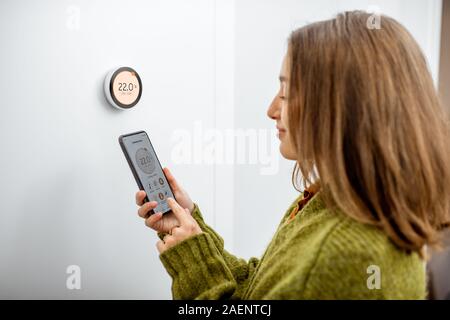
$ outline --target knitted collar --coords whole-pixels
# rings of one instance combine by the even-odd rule
[[[288,222],[292,221],[295,217],[298,212],[302,210],[302,209],[316,193],[318,193],[320,189],[320,182],[316,182],[307,188],[303,191],[303,196],[298,202],[296,206],[292,209],[288,219]]]

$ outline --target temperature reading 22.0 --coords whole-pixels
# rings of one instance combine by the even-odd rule
[[[130,83],[119,82],[118,85],[118,90],[121,91],[133,91],[136,87],[137,89],[137,85],[134,84],[130,82]]]
[[[138,75],[134,70],[130,68],[125,67],[119,69],[113,76],[112,95],[115,103],[121,107],[126,108],[132,106],[139,100],[142,89],[140,79]]]
[[[119,67],[121,68],[112,69],[106,76],[104,82],[104,90],[106,98],[111,105],[119,109],[129,109],[135,106],[140,99],[142,92],[142,83],[139,75],[133,68],[127,67]]]

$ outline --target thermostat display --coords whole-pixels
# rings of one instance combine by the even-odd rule
[[[104,88],[106,97],[110,104],[119,109],[129,109],[136,105],[140,99],[142,92],[142,82],[137,72],[133,69],[129,67],[120,67],[122,68],[115,69],[108,73],[105,79]]]

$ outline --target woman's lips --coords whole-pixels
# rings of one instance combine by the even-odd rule
[[[286,129],[277,127],[278,131],[277,136],[279,137],[277,138],[281,138],[286,132]]]

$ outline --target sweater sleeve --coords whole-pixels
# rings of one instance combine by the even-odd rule
[[[173,281],[172,286],[173,299],[227,299],[238,300],[242,298],[249,284],[249,281],[254,273],[260,259],[252,257],[247,261],[241,258],[234,256],[224,249],[224,242],[221,236],[205,223],[197,205],[195,205],[192,215],[202,229],[203,233],[189,238],[163,252],[159,257],[171,277]],[[161,239],[164,234],[157,234]]]

